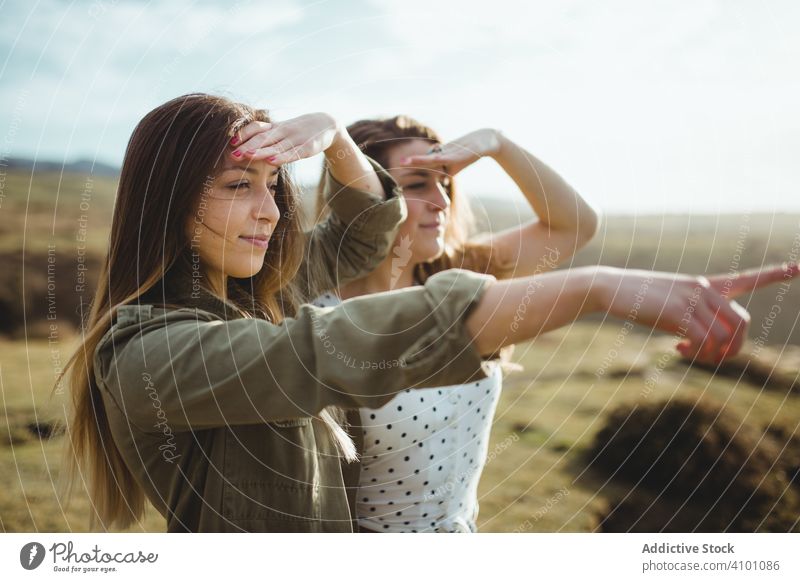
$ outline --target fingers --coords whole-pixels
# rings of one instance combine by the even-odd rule
[[[734,356],[740,352],[745,343],[750,322],[750,315],[742,306],[731,299],[772,284],[790,280],[800,273],[797,263],[784,263],[763,268],[751,269],[732,275],[715,275],[707,278],[710,288],[704,295],[705,305],[698,304],[695,311],[697,318],[696,325],[689,326],[686,340],[679,343],[677,347],[678,351],[687,358],[694,358],[719,364],[724,360]],[[709,336],[703,341],[698,326],[703,327]]]
[[[294,161],[307,157],[306,150],[303,146],[295,146],[290,139],[281,137],[275,134],[268,135],[262,134],[258,134],[231,153],[236,159],[247,159],[251,161],[265,160],[269,163],[275,166]]]
[[[729,345],[722,355],[723,359],[737,355],[743,346],[746,338],[750,322],[750,316],[746,309],[734,301],[731,301],[729,305],[739,316],[741,319],[741,324],[737,328],[734,337]]]
[[[230,155],[235,159],[240,160],[247,159],[252,161],[265,159],[269,162],[275,164],[270,158],[278,154],[282,154],[291,147],[286,141],[285,130],[274,123],[255,121],[248,124],[236,133],[231,141],[232,150]]]
[[[283,140],[271,146],[263,149],[253,154],[253,159],[265,159],[271,164],[277,166],[302,159],[307,156],[305,149],[301,146],[295,146],[288,140]]]
[[[709,303],[713,309],[719,309],[719,314],[729,331],[729,338],[721,351],[719,360],[734,356],[740,351],[746,339],[750,321],[750,315],[743,307],[734,301],[729,301],[720,295],[713,293],[708,296]]]
[[[717,275],[708,278],[712,287],[721,294],[730,298],[734,298],[753,291],[762,287],[783,281],[787,281],[797,276],[800,271],[797,263],[784,263],[780,265],[775,265],[763,268],[750,269],[731,275]]]
[[[253,121],[238,130],[230,140],[230,145],[235,146],[240,146],[259,133],[265,132],[273,127],[273,124],[269,122],[257,121]]]
[[[709,363],[719,364],[724,360],[739,353],[745,342],[750,321],[749,313],[740,305],[734,301],[729,301],[711,289],[704,297],[705,301],[697,302],[692,320],[687,327],[686,339],[678,344],[677,349],[685,357]]]
[[[692,316],[686,325],[685,339],[678,343],[677,350],[685,357],[692,360],[697,359],[700,353],[707,336],[707,329],[696,317]]]
[[[258,133],[245,142],[237,148],[243,155],[253,160],[260,159],[265,159],[284,150],[276,148],[278,144],[285,140],[278,130],[273,129]]]
[[[431,168],[440,167],[451,161],[448,157],[441,154],[428,154],[424,155],[416,155],[403,158],[400,160],[400,164],[404,166],[415,166]]]
[[[715,361],[720,358],[722,351],[729,342],[731,338],[731,330],[724,322],[717,309],[713,309],[704,301],[699,301],[694,311],[699,323],[705,328],[706,332],[705,338],[702,345],[699,350],[698,354],[701,359],[705,361]]]
[[[677,347],[678,351],[687,358],[704,362],[713,362],[717,360],[721,349],[726,345],[729,338],[729,333],[726,328],[705,303],[701,300],[696,304],[693,312],[685,327],[686,339],[680,342]]]
[[[311,113],[281,122],[253,122],[242,128],[235,138],[237,144],[231,154],[235,159],[251,161],[264,160],[273,165],[277,165],[302,159],[327,150],[335,141],[337,137],[342,137],[343,128],[330,115],[323,113]]]

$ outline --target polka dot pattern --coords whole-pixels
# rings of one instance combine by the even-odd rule
[[[361,409],[364,441],[361,476],[357,498],[358,523],[368,529],[387,532],[435,532],[475,531],[478,512],[477,486],[487,455],[490,429],[502,386],[502,371],[495,365],[489,377],[469,384],[446,387],[409,390],[400,393],[381,409]],[[334,295],[326,294],[312,302],[319,306],[332,306],[341,302]]]

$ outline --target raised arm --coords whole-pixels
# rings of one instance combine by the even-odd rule
[[[238,152],[248,160],[265,160],[273,165],[280,165],[300,160],[324,152],[330,172],[336,180],[355,189],[362,190],[375,195],[383,195],[383,187],[368,160],[353,141],[346,130],[337,120],[327,113],[319,112],[302,115],[285,121],[265,122],[251,122],[241,129],[234,138],[236,144],[234,154]]]
[[[426,167],[444,167],[446,173],[453,175],[483,157],[492,157],[516,184],[531,206],[536,218],[522,225],[493,234],[480,236],[481,240],[490,242],[500,264],[515,265],[512,277],[520,277],[548,271],[568,259],[579,249],[589,242],[598,230],[600,220],[597,212],[553,169],[496,129],[481,129],[444,145],[440,153],[433,152],[426,155],[408,157],[404,163]]]
[[[311,298],[369,273],[383,261],[390,252],[399,228],[407,214],[406,206],[396,181],[377,162],[360,154],[367,160],[371,173],[379,179],[382,189],[380,194],[373,194],[337,180],[327,164],[322,178],[325,203],[330,211],[325,219],[306,233],[306,250],[305,259],[295,282],[303,291],[306,297]]]
[[[397,182],[378,163],[363,154],[343,127],[331,116],[325,113],[311,113],[281,122],[252,122],[239,131],[233,155],[238,152],[252,160],[264,159],[277,166],[323,153],[325,171],[322,177],[326,203],[331,211],[327,219],[306,233],[306,254],[295,282],[306,296],[310,298],[370,272],[387,256],[400,226],[406,215],[406,207]]]

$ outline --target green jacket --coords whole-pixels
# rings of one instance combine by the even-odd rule
[[[358,407],[380,408],[406,388],[459,384],[487,377],[483,362],[464,327],[465,314],[479,298],[491,276],[455,269],[434,275],[422,286],[353,299],[333,309],[302,305],[294,317],[276,326],[262,319],[244,317],[220,298],[192,287],[191,275],[178,269],[164,276],[173,302],[186,307],[164,308],[153,302],[121,306],[95,353],[95,381],[100,390],[114,439],[132,473],[154,506],[166,517],[168,531],[214,531],[349,532],[355,530],[354,494],[358,484],[359,463],[341,461],[325,425],[315,416],[327,405],[349,410],[348,418],[356,421]],[[341,280],[363,275],[385,258],[406,211],[393,180],[378,166],[388,200],[340,185],[328,174],[329,200],[333,211],[328,221],[308,234],[308,261],[320,261]],[[352,430],[358,451],[362,450],[361,430]]]

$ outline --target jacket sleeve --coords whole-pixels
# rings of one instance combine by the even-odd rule
[[[453,268],[430,277],[425,285],[350,299],[335,307],[301,306],[296,317],[275,325],[263,319],[238,319],[225,321],[197,308],[162,310],[150,307],[152,316],[120,318],[127,307],[141,315],[143,306],[123,306],[116,323],[101,340],[95,353],[95,380],[133,425],[150,432],[167,423],[173,431],[270,422],[317,415],[325,406],[377,408],[387,403],[395,394],[406,389],[465,383],[487,377],[488,369],[464,326],[465,317],[482,295],[491,276]]]
[[[295,281],[306,298],[311,298],[340,285],[368,274],[386,258],[394,242],[399,227],[408,215],[400,187],[387,171],[371,158],[365,156],[377,174],[383,188],[383,194],[377,195],[339,183],[327,168],[323,177],[323,192],[329,212],[327,218],[306,233],[305,259]]]

